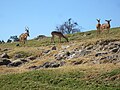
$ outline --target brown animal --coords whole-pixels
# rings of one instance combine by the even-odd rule
[[[97,32],[99,34],[100,34],[101,24],[100,23],[100,19],[96,19],[98,22],[97,26],[96,24]]]
[[[19,37],[19,41],[24,43],[24,45],[26,41],[28,36],[30,36],[29,33],[29,28],[28,27],[26,28],[25,26],[25,30],[26,32],[21,34]]]
[[[110,27],[111,27],[110,23],[111,19],[109,20],[104,20],[108,23],[105,23],[101,25],[101,29],[102,31],[107,30],[109,34]]]
[[[54,42],[54,39],[55,35],[59,37],[59,41],[61,44],[61,37],[66,39],[67,42],[69,42],[67,37],[65,36],[60,32],[56,31],[52,31],[51,34],[52,35],[51,42]]]

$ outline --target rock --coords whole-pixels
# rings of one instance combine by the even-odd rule
[[[113,48],[113,49],[109,51],[111,52],[116,53],[119,49],[120,48]]]
[[[93,49],[93,45],[89,45],[91,46],[86,47],[86,50],[90,50]]]
[[[23,59],[19,59],[23,62],[21,63],[25,63],[29,61],[24,59]]]
[[[89,50],[84,50],[86,49],[80,51],[80,56],[84,56],[90,54],[92,52]]]
[[[60,55],[55,55],[55,59],[57,60],[61,60],[62,59],[62,55],[58,54]]]
[[[46,62],[42,64],[44,65],[36,66],[31,66],[27,69],[34,69],[34,70],[42,68],[56,68],[64,65],[65,63],[66,62],[61,62],[59,63],[55,61],[51,62]]]
[[[65,54],[65,55],[70,56],[70,52],[68,50]]]
[[[57,62],[55,61],[51,62],[46,62],[42,65],[38,67],[42,68],[56,68],[60,66],[61,65]]]
[[[79,57],[79,52],[78,55],[75,51],[75,53],[73,53],[67,58],[71,59]]]
[[[85,35],[91,35],[91,33],[89,32]]]
[[[62,61],[59,63],[60,65],[61,66],[65,65],[66,62]]]
[[[70,56],[70,52],[68,51],[63,51],[59,52],[59,53],[55,55],[55,59],[58,60],[66,59]]]
[[[21,58],[25,55],[18,53],[20,54],[15,54],[13,58],[16,59]]]
[[[65,59],[63,60],[68,59],[77,58],[81,56],[81,57],[87,55],[91,53],[91,50],[90,50],[82,49],[84,50],[75,51],[77,50],[73,51],[69,52],[71,51],[65,51],[59,52],[59,53],[55,55],[55,59],[58,60],[60,60]]]
[[[34,60],[38,57],[34,56],[29,56],[31,57],[27,57],[27,60]]]
[[[53,45],[52,50],[57,50],[56,46],[54,46]]]
[[[1,56],[1,58],[8,58],[9,60],[9,55],[8,57],[7,53],[3,53]]]
[[[120,53],[120,47],[117,52],[118,53]]]
[[[118,54],[113,54],[106,56],[106,55],[94,60],[93,62],[96,64],[109,63],[116,63],[120,62],[120,55]]]
[[[35,66],[32,66],[28,67],[28,69],[37,69],[39,67]]]
[[[82,59],[81,61],[73,61],[72,64],[74,65],[78,65],[83,63]]]
[[[43,68],[47,68],[50,67],[50,63],[49,62],[45,62],[42,66]]]
[[[16,60],[8,64],[9,68],[10,66],[13,67],[17,67],[27,62],[27,60],[23,59],[20,59]]]
[[[101,52],[97,52],[95,55],[96,57],[101,56],[109,53],[102,51]]]
[[[60,64],[56,62],[52,62],[51,64],[50,62],[50,67],[55,68],[60,66]]]
[[[47,50],[43,51],[44,54],[46,54],[50,52],[50,50]]]
[[[4,52],[9,50],[10,49],[6,48],[2,50]]]
[[[16,46],[20,46],[20,44],[16,44]]]
[[[114,45],[111,45],[107,46],[109,50],[116,48],[118,48]]]
[[[64,50],[70,47],[69,45],[67,46],[62,46],[60,47]]]
[[[1,58],[0,61],[0,65],[7,65],[12,62],[10,60],[5,58]]]
[[[96,42],[100,45],[107,45],[111,42],[108,40],[103,40]]]
[[[120,41],[116,41],[115,43],[114,41],[114,45],[116,45],[120,47]]]
[[[7,66],[15,67],[20,66],[22,63],[22,61],[15,61],[11,63]]]

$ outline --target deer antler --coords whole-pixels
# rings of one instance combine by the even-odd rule
[[[29,27],[26,26],[25,29],[26,32],[29,33]]]

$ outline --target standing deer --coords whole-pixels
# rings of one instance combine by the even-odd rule
[[[59,41],[61,44],[61,37],[66,39],[67,42],[69,42],[67,37],[65,36],[60,32],[56,31],[52,31],[51,34],[52,35],[51,42],[54,42],[54,37],[55,35],[59,37]]]
[[[95,19],[99,22],[98,23],[96,26],[98,35],[99,34],[100,34],[101,29],[100,31],[101,28],[100,19]]]
[[[101,25],[101,29],[102,31],[106,29],[108,32],[108,34],[111,26],[110,23],[111,19],[109,20],[104,20],[108,23],[105,23]]]
[[[29,33],[29,28],[27,27],[25,27],[25,31],[27,32],[21,34],[19,37],[20,42],[23,42],[25,45],[25,41],[26,41],[28,36],[30,36]]]

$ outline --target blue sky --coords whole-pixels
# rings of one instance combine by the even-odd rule
[[[55,30],[55,27],[61,24],[70,18],[71,18],[75,21],[81,26],[83,27],[82,31],[92,30],[96,29],[95,26],[97,23],[96,18],[100,18],[102,23],[106,22],[103,20],[108,19],[112,19],[111,24],[112,27],[116,27],[120,26],[120,0],[0,0],[0,40],[6,40],[11,36],[15,35],[19,36],[22,33],[26,31],[24,31],[25,26],[28,26],[30,29],[30,37],[27,39],[31,39],[39,35],[42,35],[51,36],[50,33]]]

